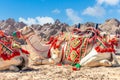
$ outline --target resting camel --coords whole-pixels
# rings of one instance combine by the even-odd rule
[[[86,29],[85,31],[79,31],[75,33],[76,32],[64,32],[57,36],[53,37],[51,37],[49,42],[45,43],[43,43],[41,42],[41,38],[36,34],[35,30],[30,27],[24,27],[24,28],[15,32],[14,31],[14,36],[18,38],[23,38],[27,43],[33,52],[29,54],[33,56],[30,58],[34,61],[33,65],[50,64],[56,64],[60,63],[67,64],[78,64],[82,66],[87,66],[91,67],[100,66],[110,66],[117,65],[119,64],[115,56],[115,51],[113,47],[110,45],[115,45],[117,42],[117,40],[113,40],[113,43],[108,42],[104,41],[104,38],[100,35],[99,31],[98,31],[93,28]]]
[[[5,70],[18,71],[27,69],[28,65],[28,57],[29,53],[25,50],[22,49],[19,45],[15,43],[15,40],[13,43],[13,39],[11,37],[5,36],[3,32],[1,30],[0,33],[1,34],[3,35],[0,35],[0,71],[3,70]]]
[[[101,32],[100,35],[103,36],[104,36],[104,37],[107,41],[111,40],[115,38],[118,40],[117,45],[118,46],[114,46],[115,50],[116,55],[117,54],[120,54],[120,37],[119,37],[115,35],[110,35],[109,33],[105,32]]]

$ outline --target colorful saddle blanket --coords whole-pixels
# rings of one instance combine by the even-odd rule
[[[12,45],[12,43],[8,37],[4,36],[5,37],[1,37],[0,40],[0,57],[4,60],[9,60],[17,56],[20,56],[21,54],[19,50],[21,50],[21,52],[27,55],[28,53],[29,55],[29,52],[21,48],[18,49],[12,48],[13,43]]]
[[[116,44],[117,42],[115,38],[114,38],[108,41],[103,37],[98,34],[99,35],[95,35],[91,37],[87,37],[83,35],[82,36],[80,35],[72,36],[75,34],[70,33],[72,34],[66,35],[65,32],[62,36],[58,37],[52,37],[50,40],[49,44],[51,44],[51,48],[52,46],[55,50],[57,48],[59,51],[62,50],[62,55],[65,55],[65,58],[70,61],[74,63],[79,63],[82,58],[86,56],[89,52],[88,50],[88,46],[92,44],[93,45],[95,45],[95,50],[99,53],[104,53],[108,52],[113,53],[115,52],[115,50],[113,46],[118,44]],[[64,47],[61,48],[61,45],[64,44]],[[65,46],[64,42],[65,43],[66,41],[67,45]]]

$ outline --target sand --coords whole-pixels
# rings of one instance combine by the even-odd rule
[[[5,71],[1,71],[0,74],[0,80],[120,80],[120,67],[96,67],[92,68],[88,67],[83,67],[78,71],[73,71],[70,65],[64,65],[60,66],[56,65],[42,65],[36,66],[28,65],[32,68],[33,68],[32,70],[17,72]],[[120,63],[120,55],[116,55],[118,60],[119,60]]]
[[[63,65],[65,66],[49,65],[43,65],[39,66],[31,66],[33,69],[34,67],[34,69],[30,71],[18,72],[14,72],[6,71],[0,72],[0,80],[120,80],[120,67],[97,67],[93,68],[85,67],[82,68],[78,71],[73,71],[71,68],[71,66]]]

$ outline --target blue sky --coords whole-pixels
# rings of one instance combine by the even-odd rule
[[[0,0],[0,20],[4,20],[8,18],[13,18],[17,21],[22,21],[29,25],[34,24],[43,24],[47,22],[52,23],[57,19],[58,19],[62,22],[68,23],[68,24],[72,25],[80,22],[81,23],[89,22],[102,23],[107,19],[112,18],[118,18],[116,19],[120,20],[120,0]]]

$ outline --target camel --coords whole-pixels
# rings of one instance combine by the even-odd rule
[[[28,68],[28,57],[29,53],[21,48],[20,45],[16,44],[14,40],[13,42],[13,39],[10,37],[3,35],[1,36],[0,37],[0,71],[7,70],[13,71],[17,71],[24,70]]]
[[[60,63],[67,64],[78,64],[81,66],[95,67],[98,66],[108,66],[119,65],[119,64],[114,53],[115,52],[114,48],[110,47],[111,45],[108,46],[107,42],[104,42],[103,38],[102,40],[102,37],[97,30],[91,28],[84,31],[79,31],[75,33],[76,32],[63,32],[59,35],[54,37],[51,37],[49,42],[45,43],[42,43],[41,38],[36,34],[35,30],[30,27],[24,27],[24,28],[13,33],[15,37],[24,39],[27,43],[32,51],[33,52],[29,54],[33,57],[30,58],[33,60],[33,65],[37,65],[52,64],[56,64]]]
[[[110,33],[106,32],[101,32],[100,35],[104,36],[104,39],[105,37],[107,41],[111,40],[115,38],[118,40],[117,45],[118,46],[114,46],[115,50],[116,55],[117,54],[120,54],[120,38],[117,36],[112,34],[111,36]]]

